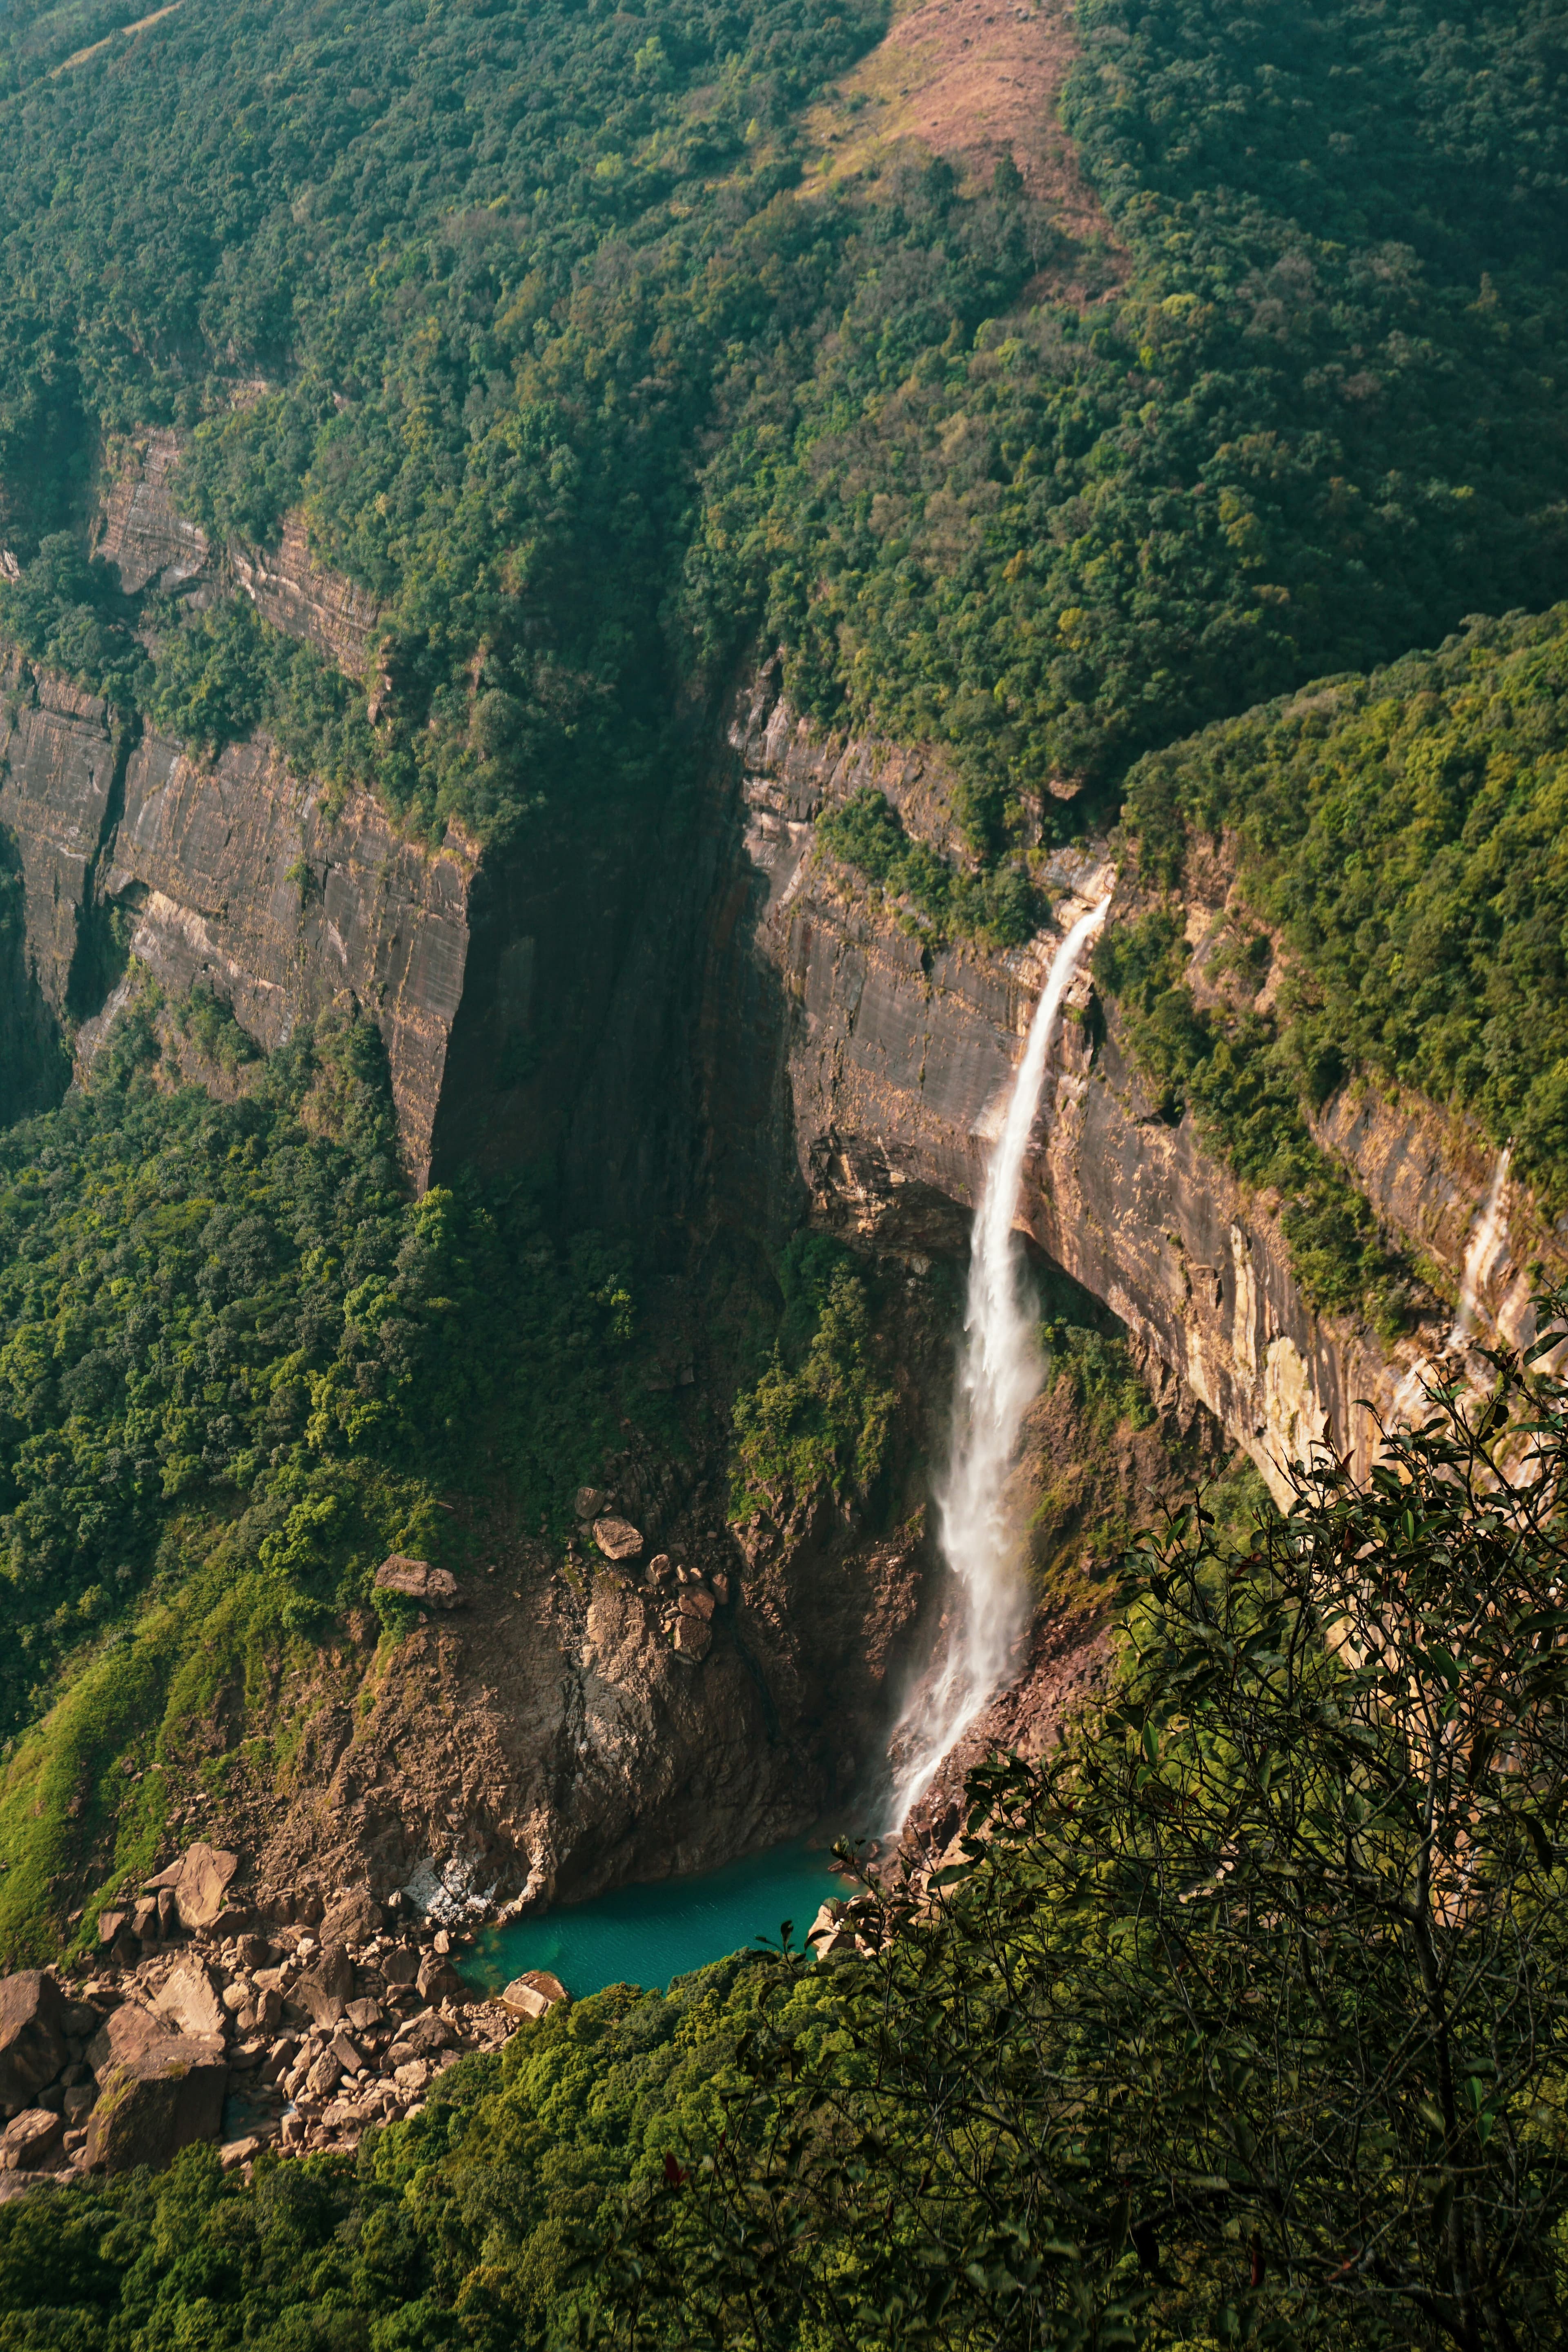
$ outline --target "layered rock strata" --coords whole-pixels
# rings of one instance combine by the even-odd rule
[[[815,740],[765,677],[737,708],[730,736],[742,767],[752,889],[747,922],[753,952],[775,975],[787,1015],[779,1047],[799,1170],[823,1213],[844,1217],[865,1236],[889,1235],[929,1213],[927,1195],[971,1202],[1052,953],[1068,921],[1115,879],[1090,849],[1044,863],[1040,878],[1058,898],[1057,927],[1024,949],[992,954],[965,942],[933,948],[893,910],[874,908],[859,878],[839,868],[815,838],[816,818],[866,780],[883,790],[918,832],[931,767],[867,746]],[[1150,1359],[1202,1401],[1284,1497],[1289,1465],[1331,1441],[1364,1473],[1410,1375],[1444,1349],[1449,1317],[1436,1308],[1394,1348],[1354,1323],[1314,1313],[1292,1270],[1276,1196],[1247,1192],[1204,1143],[1189,1117],[1173,1128],[1160,1118],[1081,973],[1071,996],[1026,1174],[1021,1223],[1041,1249],[1124,1321]],[[1492,1165],[1475,1138],[1421,1106],[1388,1104],[1363,1085],[1328,1105],[1319,1128],[1396,1235],[1422,1252],[1458,1296]],[[1510,1188],[1489,1262],[1471,1268],[1479,1336],[1528,1337],[1533,1268],[1564,1262],[1563,1241],[1520,1188]]]
[[[384,1041],[400,1130],[415,1182],[426,1181],[450,1027],[461,996],[468,939],[468,903],[478,859],[457,835],[433,854],[401,837],[373,797],[357,792],[331,809],[264,738],[229,746],[207,767],[161,737],[145,734],[127,761],[121,813],[105,835],[100,859],[101,898],[136,910],[131,952],[174,992],[203,980],[231,1003],[243,1026],[270,1049],[333,1000],[350,999],[376,1024]]]
[[[13,662],[0,714],[0,820],[14,842],[26,907],[25,982],[58,1022],[99,1014],[105,983],[99,939],[105,911],[118,907],[133,919],[130,950],[172,991],[208,983],[261,1044],[273,1048],[334,1000],[353,1002],[382,1031],[406,1157],[416,1183],[426,1181],[451,1025],[463,992],[476,855],[457,836],[434,854],[403,838],[371,795],[357,793],[333,807],[263,737],[228,747],[208,766],[152,731],[131,745],[102,701],[47,675]]]
[[[265,618],[286,634],[311,644],[350,675],[363,675],[369,667],[378,631],[377,601],[359,585],[315,560],[303,515],[296,509],[285,516],[277,548],[260,549],[236,539],[218,549],[180,511],[174,494],[183,437],[170,428],[153,428],[117,442],[110,450],[104,499],[92,532],[91,551],[115,566],[125,593],[134,595],[150,587],[167,593],[181,592],[198,604],[229,589],[247,596]]]

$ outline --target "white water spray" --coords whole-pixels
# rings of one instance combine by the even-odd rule
[[[1511,1150],[1509,1144],[1499,1154],[1487,1197],[1472,1228],[1463,1265],[1458,1302],[1454,1323],[1436,1358],[1422,1358],[1405,1377],[1394,1400],[1390,1422],[1395,1428],[1407,1419],[1422,1385],[1438,1363],[1465,1351],[1475,1329],[1481,1288],[1490,1273],[1498,1252],[1508,1233],[1508,1222],[1504,1198]]]
[[[1023,1285],[1021,1253],[1013,1232],[1024,1168],[1053,1036],[1064,1000],[1085,948],[1106,917],[1109,896],[1076,922],[1056,952],[1013,1086],[1005,1122],[987,1165],[973,1230],[964,1334],[960,1355],[951,1459],[937,1501],[940,1546],[956,1580],[961,1614],[935,1683],[918,1691],[894,1733],[895,1770],[891,1829],[899,1830],[946,1758],[995,1693],[1022,1625],[1022,1595],[1009,1559],[1012,1546],[1004,1493],[1025,1414],[1039,1386],[1044,1369]]]

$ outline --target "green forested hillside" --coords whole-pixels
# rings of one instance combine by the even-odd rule
[[[363,774],[424,824],[458,812],[485,832],[647,786],[682,680],[719,689],[749,646],[784,642],[791,692],[815,715],[952,744],[976,844],[1005,852],[1016,793],[1064,774],[1112,787],[1131,755],[1306,677],[1440,637],[1467,612],[1550,601],[1563,555],[1562,26],[1553,10],[1266,6],[1243,21],[1200,0],[1087,6],[1067,115],[1127,257],[1125,289],[1085,309],[1051,292],[1061,231],[1016,179],[988,193],[920,160],[816,194],[798,184],[801,104],[880,33],[881,16],[802,0],[726,9],[238,7],[188,0],[153,31],[11,98],[0,150],[0,465],[18,554],[81,518],[99,434],[172,419],[195,433],[182,494],[208,528],[265,540],[302,499],[317,549],[385,601],[391,696],[375,733],[346,709],[298,737],[317,761]],[[212,632],[196,651],[167,652],[159,717],[198,736],[269,707],[256,646]],[[77,614],[107,593],[76,583],[58,618],[14,593],[0,599],[35,650],[146,697]]]
[[[1213,2352],[1236,2344],[1328,2352],[1536,2352],[1557,2342],[1568,2270],[1568,2113],[1559,1984],[1568,1954],[1561,1820],[1568,1782],[1560,1568],[1567,1427],[1561,1383],[1508,1374],[1479,1429],[1440,1411],[1379,1485],[1359,1492],[1334,1469],[1303,1484],[1296,1509],[1232,1546],[1194,1513],[1142,1556],[1122,1599],[1120,1703],[1046,1762],[997,1761],[972,1781],[971,1837],[931,1899],[895,1884],[859,1913],[868,1948],[809,1967],[797,1957],[739,1956],[652,1993],[622,1984],[520,2028],[501,2058],[468,2059],[442,2078],[421,2115],[363,2138],[355,2158],[260,2159],[248,2185],[196,2146],[160,2179],[143,2170],[0,2209],[0,2345],[117,2352],[119,2347],[508,2352],[591,2345],[764,2352]],[[1500,1481],[1498,1439],[1512,1419],[1533,1428],[1531,1469]]]
[[[1364,1204],[1306,1133],[1306,1120],[1345,1079],[1361,1072],[1458,1109],[1501,1147],[1552,1208],[1568,1200],[1568,877],[1563,853],[1568,744],[1568,614],[1562,609],[1476,624],[1432,655],[1412,655],[1384,671],[1332,678],[1145,759],[1131,773],[1124,818],[1152,906],[1101,944],[1096,966],[1104,987],[1123,1001],[1132,1052],[1173,1117],[1187,1105],[1246,1181],[1279,1186],[1297,1267],[1317,1304],[1399,1326],[1401,1279]],[[1202,996],[1194,991],[1184,909],[1162,893],[1181,885],[1191,855],[1218,850],[1236,860],[1244,901],[1200,952]]]

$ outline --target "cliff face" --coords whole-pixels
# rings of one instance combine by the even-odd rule
[[[104,498],[92,537],[92,551],[115,566],[126,593],[135,594],[151,585],[168,593],[179,589],[198,604],[228,589],[247,595],[265,619],[285,633],[312,644],[351,676],[367,669],[380,614],[374,597],[348,579],[318,563],[310,551],[304,519],[297,510],[285,517],[278,548],[258,549],[237,539],[219,548],[177,509],[174,481],[183,446],[181,436],[168,428],[152,428],[115,443],[110,452]]]
[[[1052,952],[1070,921],[1111,883],[1111,869],[1090,853],[1063,853],[1047,870],[1058,897],[1057,929],[1022,950],[991,954],[964,944],[934,950],[866,904],[865,894],[814,845],[815,817],[869,776],[918,824],[910,793],[931,790],[930,778],[864,746],[814,745],[766,679],[737,709],[731,736],[741,763],[753,883],[749,921],[755,956],[775,974],[787,1013],[776,1047],[800,1172],[821,1207],[890,1240],[931,1219],[934,1197],[970,1204]],[[1154,1376],[1190,1388],[1284,1496],[1284,1465],[1330,1438],[1364,1471],[1407,1374],[1444,1346],[1448,1321],[1436,1318],[1390,1351],[1355,1325],[1314,1314],[1293,1276],[1274,1198],[1247,1193],[1204,1144],[1189,1118],[1174,1129],[1160,1119],[1121,1053],[1114,1021],[1073,1019],[1089,1011],[1090,983],[1080,971],[1071,994],[1026,1172],[1022,1222],[1040,1249],[1126,1321]],[[1457,1296],[1492,1167],[1475,1139],[1424,1105],[1385,1103],[1365,1088],[1344,1090],[1323,1112],[1321,1139],[1344,1159],[1388,1225],[1446,1273]],[[1531,1263],[1563,1263],[1563,1244],[1519,1187],[1506,1188],[1496,1245],[1476,1267],[1479,1336],[1528,1337]]]
[[[264,739],[230,747],[208,768],[152,732],[128,745],[94,697],[14,667],[0,726],[0,822],[11,835],[26,899],[25,984],[57,1020],[81,1019],[84,1053],[101,1033],[104,987],[100,943],[105,910],[117,907],[132,919],[132,952],[173,990],[205,980],[262,1043],[273,1047],[336,997],[351,997],[376,1024],[385,1042],[403,1138],[416,1181],[426,1181],[450,1025],[461,996],[468,938],[468,906],[477,859],[459,845],[430,855],[401,839],[370,797],[357,794],[332,814]]]
[[[356,793],[332,816],[264,739],[227,747],[211,769],[200,766],[163,738],[144,736],[127,762],[122,812],[103,847],[103,897],[137,910],[131,951],[175,992],[203,978],[232,1003],[239,1022],[270,1049],[336,997],[349,996],[374,1021],[385,1043],[401,1134],[416,1183],[426,1181],[449,1031],[462,992],[475,857],[459,844],[430,855],[401,839],[370,795]]]

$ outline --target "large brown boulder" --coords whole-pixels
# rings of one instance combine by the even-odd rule
[[[416,1601],[425,1606],[449,1609],[458,1606],[459,1595],[457,1579],[451,1571],[433,1565],[426,1561],[393,1554],[377,1570],[374,1580],[375,1587]]]
[[[461,1979],[448,1958],[432,1951],[421,1960],[416,1978],[416,1987],[420,1997],[431,2002],[459,1996],[463,1990]]]
[[[58,2160],[64,2129],[62,2118],[47,2109],[27,2109],[14,2118],[0,2135],[0,2168],[5,2170],[30,2171],[50,2168]]]
[[[637,1558],[643,1549],[643,1536],[632,1524],[617,1517],[610,1516],[595,1520],[592,1531],[595,1545],[604,1556],[615,1561],[624,1561]]]
[[[682,1612],[677,1616],[673,1629],[673,1646],[678,1654],[694,1663],[700,1662],[707,1656],[712,1646],[713,1639],[711,1624],[698,1615]]]
[[[382,1908],[367,1887],[362,1886],[341,1894],[328,1907],[321,1922],[320,1936],[322,1946],[354,1946],[365,1944],[380,1932],[384,1918]]]
[[[174,2032],[202,2035],[223,2035],[227,2019],[214,1974],[207,1967],[192,1956],[174,1969],[152,2003],[154,2011]]]
[[[336,2025],[342,2018],[347,2001],[353,1997],[354,1987],[353,1969],[346,1951],[340,1946],[325,1951],[314,1968],[301,1974],[289,1990],[288,1999],[306,2010],[317,2025]]]
[[[111,2014],[87,2053],[99,2082],[99,2097],[89,2119],[84,2159],[89,2168],[120,2171],[140,2164],[163,2167],[187,2144],[216,2136],[220,2128],[227,2073],[220,2036],[169,2033],[152,2014],[128,2004]]]
[[[25,1970],[0,1979],[0,2109],[9,2116],[31,2105],[36,2093],[50,2083],[68,2061],[66,2042],[68,2001],[56,1979],[41,1970]]]
[[[511,2014],[532,2020],[542,2019],[552,2006],[570,1999],[566,1990],[558,1978],[547,1971],[530,1971],[510,1982],[500,1996],[500,2003]]]
[[[425,2011],[395,2039],[395,2049],[400,2060],[416,2057],[426,2057],[456,2044],[457,2036],[451,2025],[437,2011]]]
[[[197,1841],[186,1851],[174,1889],[175,1906],[181,1923],[189,1932],[209,1927],[217,1921],[227,1888],[238,1871],[238,1855]]]

